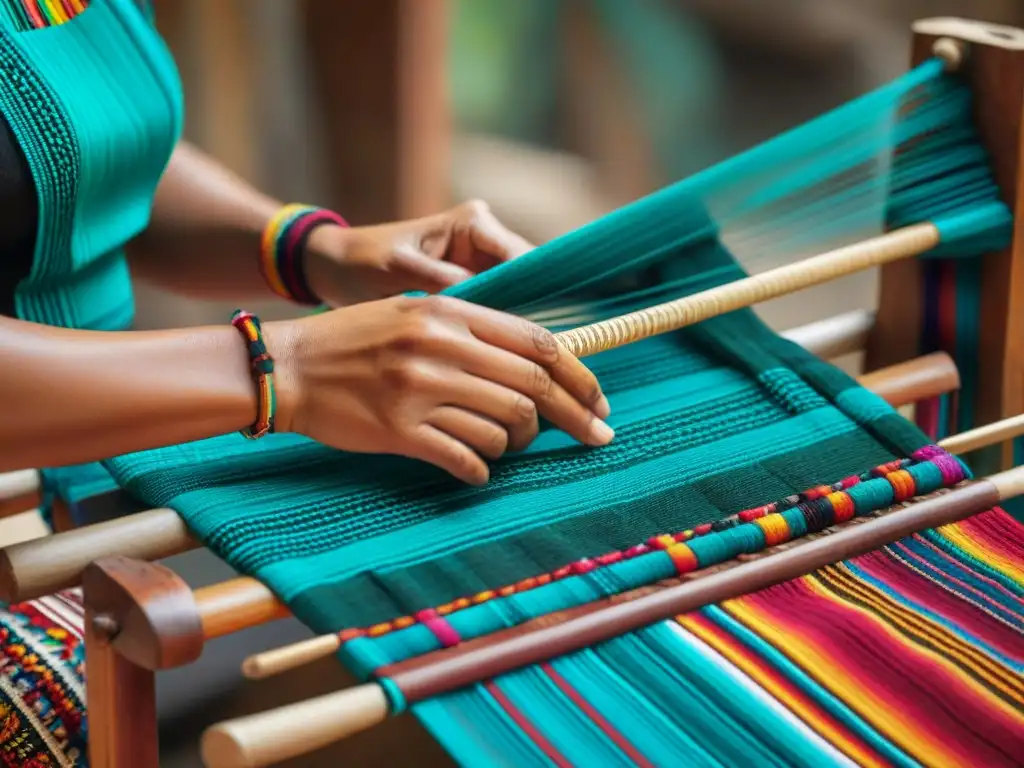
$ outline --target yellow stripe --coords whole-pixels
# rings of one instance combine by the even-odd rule
[[[898,603],[872,585],[862,582],[843,566],[829,566],[820,570],[815,576],[827,585],[829,581],[839,589],[844,589],[870,605],[871,613],[912,635],[901,634],[901,642],[918,644],[923,639],[931,642],[949,655],[957,658],[962,665],[1011,698],[1024,704],[1024,684],[1018,675],[1007,669],[996,660],[929,619]],[[997,696],[976,681],[951,659],[943,656],[944,663],[960,678],[974,686],[989,699],[1002,703]],[[835,599],[849,602],[845,596],[836,593]]]
[[[830,690],[877,730],[921,762],[932,765],[947,764],[949,756],[941,743],[936,744],[928,733],[920,730],[918,723],[897,708],[880,707],[877,699],[869,692],[865,691],[862,681],[841,666],[834,663],[832,658],[820,652],[816,646],[797,633],[779,630],[760,609],[741,598],[723,603],[724,608],[766,640],[784,653],[820,683]],[[882,630],[896,640],[900,640],[898,633],[868,611],[841,601],[805,577],[799,581],[819,598],[841,604],[846,609],[859,612],[880,626]],[[936,658],[935,654],[917,648],[913,651]]]
[[[46,6],[47,14],[54,25],[59,25],[65,23],[70,20],[68,16],[59,0],[43,0],[43,4]]]
[[[936,530],[953,545],[1006,576],[1020,586],[1024,587],[1024,563],[1018,563],[991,549],[973,538],[956,522],[942,527]]]
[[[774,676],[767,673],[757,664],[728,645],[720,642],[720,638],[687,615],[676,617],[677,622],[724,657],[829,743],[859,765],[884,767],[886,763],[877,761],[874,755],[863,750],[860,745],[849,740],[844,733],[838,730],[828,721],[820,717],[818,711],[800,698],[793,699]]]
[[[282,225],[285,221],[298,211],[309,206],[298,204],[290,204],[284,206],[275,213],[264,229],[261,238],[261,250],[260,257],[271,289],[280,296],[286,297],[290,295],[283,282],[277,269],[274,247]]]

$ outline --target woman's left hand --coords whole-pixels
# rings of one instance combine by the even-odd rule
[[[306,270],[310,286],[323,301],[335,307],[379,299],[411,291],[438,292],[501,263],[518,257],[534,246],[505,228],[493,215],[485,203],[472,200],[440,214],[414,220],[352,229],[324,226],[313,231],[308,244]]]

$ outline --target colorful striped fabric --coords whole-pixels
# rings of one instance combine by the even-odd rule
[[[40,29],[64,24],[70,21],[87,9],[89,5],[89,0],[4,0],[0,5],[6,6],[7,13],[18,22],[20,29]]]
[[[510,674],[413,708],[460,763],[468,765],[658,766],[703,765],[1020,766],[1024,732],[1024,528],[998,508],[958,524],[916,535],[864,556],[830,566],[808,576],[692,613],[546,664]]]

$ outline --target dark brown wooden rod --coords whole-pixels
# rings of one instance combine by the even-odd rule
[[[525,624],[379,669],[376,676],[389,678],[410,702],[420,701],[515,669],[576,651],[665,619],[802,576],[824,566],[868,552],[916,532],[954,522],[997,505],[1001,497],[999,488],[990,480],[983,480],[914,504],[909,507],[768,556],[678,584],[615,597],[541,617]]]

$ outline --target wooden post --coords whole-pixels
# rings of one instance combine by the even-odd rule
[[[450,117],[447,82],[447,0],[377,0],[370,2],[327,0],[302,0],[302,10],[316,109],[322,113],[327,141],[326,165],[332,198],[326,201],[357,225],[437,213],[450,203]]]
[[[943,18],[918,21],[914,26],[912,62],[915,66],[931,57],[934,41],[945,36],[968,44],[967,59],[961,71],[974,91],[974,119],[981,138],[991,157],[993,173],[1015,221],[1010,247],[984,257],[980,330],[979,386],[975,405],[978,425],[1024,413],[1024,194],[1022,166],[1022,128],[1024,121],[1024,30],[956,19]],[[869,370],[918,356],[923,320],[921,263],[913,259],[882,267],[877,323],[868,343],[866,365]],[[1005,467],[1011,463],[1010,443],[1005,444],[995,462]]]
[[[183,665],[198,659],[203,647],[202,627],[191,590],[175,573],[161,565],[115,557],[96,561],[84,572],[83,581],[86,615],[86,658],[90,764],[99,768],[158,768],[159,759],[155,697],[155,670]]]

